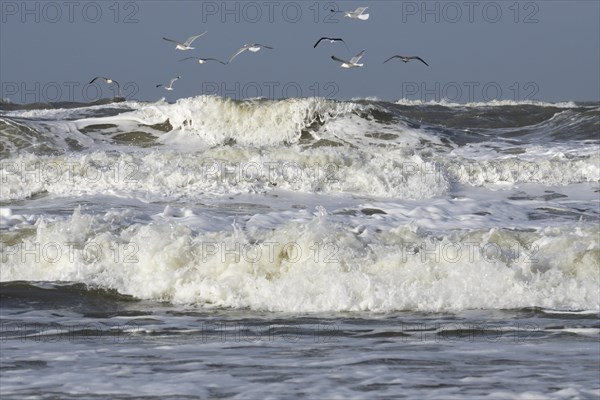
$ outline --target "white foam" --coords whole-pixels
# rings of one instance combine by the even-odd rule
[[[421,100],[416,100],[403,98],[396,101],[396,104],[409,106],[434,105],[448,107],[466,107],[470,108],[485,107],[494,107],[517,106],[527,105],[543,107],[568,108],[575,108],[580,107],[572,101],[552,103],[534,100],[523,100],[519,101],[509,100],[493,100],[485,102],[476,102],[458,103],[442,99],[438,101],[434,100],[425,101]]]
[[[13,228],[19,226],[28,226],[32,224],[34,218],[32,215],[14,214],[11,208],[7,207],[0,207],[0,229],[8,229]]]
[[[364,311],[388,312],[396,310],[445,311],[472,309],[507,309],[536,306],[548,309],[579,310],[600,310],[599,290],[600,276],[597,266],[600,255],[596,226],[555,228],[526,233],[492,229],[433,235],[407,225],[379,233],[367,229],[368,234],[360,234],[327,212],[317,210],[315,216],[301,211],[302,220],[267,229],[246,230],[242,224],[214,232],[195,232],[187,226],[171,222],[135,224],[121,231],[115,231],[107,217],[83,215],[78,210],[68,220],[38,224],[35,235],[24,239],[25,249],[46,248],[55,251],[37,260],[31,255],[25,257],[13,247],[3,250],[2,281],[19,280],[75,281],[114,289],[139,298],[165,300],[177,303],[291,312]],[[469,252],[465,246],[459,255],[455,252],[457,244],[476,243],[502,249],[495,257],[487,257],[479,252]],[[75,251],[56,259],[56,244],[75,243]]]
[[[466,147],[453,150],[441,165],[450,182],[458,182],[475,186],[497,187],[498,184],[505,184],[511,187],[515,184],[524,183],[533,183],[547,185],[567,185],[575,183],[600,181],[600,147],[591,145],[587,148],[581,149],[572,149],[561,151],[555,147],[551,150],[544,148],[530,148],[524,153],[517,156],[508,155],[498,156],[481,145],[481,147]]]
[[[188,143],[193,138],[210,146],[223,143],[229,139],[233,139],[238,143],[260,146],[284,143],[294,143],[298,141],[303,130],[316,122],[325,122],[338,116],[366,108],[357,104],[316,98],[276,100],[237,101],[215,96],[200,96],[178,100],[174,105],[162,102],[141,105],[137,110],[114,117],[95,119],[83,119],[76,122],[80,128],[91,124],[130,121],[151,125],[162,123],[169,121],[174,130],[161,139],[165,142],[185,144],[186,138]]]
[[[284,146],[274,154],[254,148],[225,147],[206,149],[200,153],[181,154],[175,151],[147,152],[126,154],[101,151],[53,156],[20,155],[0,165],[0,175],[3,181],[0,191],[0,200],[24,199],[43,192],[53,195],[72,196],[107,194],[148,199],[202,198],[209,194],[218,195],[268,192],[274,189],[285,189],[303,193],[351,193],[383,197],[410,198],[427,198],[444,193],[449,185],[441,174],[419,174],[411,171],[434,171],[436,166],[416,155],[404,155],[402,150],[383,152],[377,148],[371,151],[351,150],[328,147],[301,150]]]
[[[21,110],[5,111],[1,112],[3,116],[12,117],[25,118],[33,120],[62,120],[69,119],[90,111],[106,109],[121,109],[126,110],[133,106],[138,105],[141,103],[131,102],[121,102],[117,103],[111,103],[95,105],[88,105],[80,107],[66,108],[45,108]]]
[[[107,194],[148,199],[200,198],[210,194],[218,195],[269,192],[275,189],[284,189],[302,193],[347,193],[388,198],[415,199],[427,199],[447,193],[450,187],[458,183],[476,187],[482,186],[492,189],[508,189],[522,184],[563,185],[600,182],[600,155],[569,157],[530,153],[526,156],[497,158],[471,151],[454,151],[447,157],[427,161],[419,155],[404,151],[402,147],[383,149],[377,146],[298,148],[285,146],[274,152],[265,152],[258,148],[224,147],[207,148],[197,153],[181,153],[174,150],[149,151],[126,154],[108,151],[68,154],[57,156],[20,155],[0,164],[0,200],[25,199],[37,194],[46,192],[51,195],[72,196]],[[352,136],[352,130],[347,130],[339,135]],[[411,141],[409,134],[404,140]]]

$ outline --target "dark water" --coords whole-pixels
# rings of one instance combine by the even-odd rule
[[[2,398],[87,398],[92,394],[122,399],[143,398],[235,398],[286,397],[330,398],[339,396],[379,398],[418,397],[433,398],[476,398],[484,396],[504,398],[545,396],[549,398],[595,398],[598,394],[598,335],[600,324],[597,313],[554,313],[537,308],[447,313],[400,312],[381,314],[348,313],[292,314],[173,306],[169,304],[137,300],[111,292],[74,285],[31,284],[16,282],[2,284]]]

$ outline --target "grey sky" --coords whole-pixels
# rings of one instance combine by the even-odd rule
[[[104,82],[86,85],[96,75],[111,77],[122,83],[124,96],[132,99],[156,100],[164,96],[168,101],[208,93],[237,98],[254,97],[322,96],[346,99],[372,97],[389,100],[404,98],[433,100],[445,97],[458,102],[476,101],[499,98],[517,100],[533,99],[549,101],[600,100],[600,1],[339,1],[335,2],[295,1],[98,1],[3,1],[1,5],[0,66],[1,97],[15,102],[93,100],[99,97],[111,97],[113,93]],[[213,57],[225,60],[244,43],[268,44],[276,49],[241,54],[228,66],[215,63],[200,65],[192,61],[178,62],[181,58],[192,56]],[[363,59],[366,67],[342,70],[330,57],[350,58],[362,49],[368,49]],[[176,51],[173,44],[162,40],[163,36],[181,40],[207,30],[207,34],[194,42],[192,51]],[[369,20],[361,21],[330,14],[329,9],[353,10],[360,6],[368,6]],[[384,64],[384,60],[394,54],[419,55],[430,64],[429,68],[418,62],[404,63],[396,59]],[[351,49],[351,53],[340,43],[323,43],[316,49],[311,48],[320,36],[342,36]],[[171,93],[154,86],[178,75],[182,76]]]

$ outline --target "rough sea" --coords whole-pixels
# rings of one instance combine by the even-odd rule
[[[500,102],[463,104],[436,102],[365,100],[339,101],[316,98],[232,100],[211,95],[169,102],[101,101],[91,104],[0,104],[0,347],[0,396],[4,399],[149,399],[224,398],[247,399],[290,398],[389,399],[405,398],[580,399],[600,398],[600,103]]]

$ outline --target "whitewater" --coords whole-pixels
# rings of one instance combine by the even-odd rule
[[[425,396],[420,385],[432,373],[441,384],[426,393],[431,398],[452,397],[458,385],[466,397],[586,398],[600,395],[594,371],[597,362],[600,302],[600,103],[489,102],[468,104],[367,99],[344,101],[314,98],[230,100],[216,96],[198,96],[174,102],[106,101],[93,104],[0,104],[0,274],[3,308],[2,340],[9,340],[7,369],[27,361],[10,357],[43,341],[48,352],[61,354],[69,343],[73,362],[88,364],[87,385],[77,385],[77,376],[43,375],[44,363],[26,369],[25,376],[40,382],[22,391],[18,375],[4,375],[0,391],[6,396],[35,396],[45,392],[72,399],[84,393],[125,398],[141,393],[150,396],[255,396],[267,386],[279,394],[363,398],[376,387],[380,396],[392,395],[400,384],[409,396]],[[111,388],[104,383],[102,370],[117,356],[123,371],[138,367],[136,356],[151,360],[143,367],[153,374],[172,373],[173,365],[161,367],[159,357],[188,360],[180,366],[179,381],[159,387],[145,381],[147,370],[126,376],[114,371]],[[319,370],[294,370],[292,361],[313,364],[319,351],[331,355],[330,368],[344,370],[343,379],[355,382],[335,390],[335,375],[319,377]],[[90,355],[90,335],[109,337],[98,354]],[[520,380],[516,366],[526,367],[536,379],[530,387]],[[458,378],[449,366],[462,356],[467,377]],[[568,387],[555,387],[552,376],[575,375]],[[484,367],[472,358],[477,354],[490,358]],[[197,380],[206,381],[204,394],[195,392]],[[212,362],[203,359],[198,350],[213,352]],[[570,360],[562,364],[553,361],[563,352]],[[362,348],[360,360],[351,357],[355,348]],[[225,355],[222,345],[240,349]],[[267,382],[258,371],[273,371]],[[476,377],[481,368],[488,370],[487,378]],[[398,367],[409,375],[395,377]],[[537,364],[526,361],[536,354]]]

